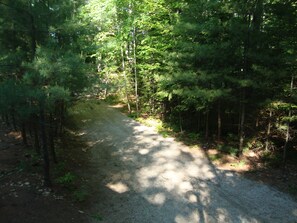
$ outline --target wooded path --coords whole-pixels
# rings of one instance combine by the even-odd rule
[[[81,136],[87,146],[86,148],[89,158],[85,168],[81,169],[81,174],[86,180],[91,194],[91,198],[88,213],[94,213],[102,218],[101,222],[116,223],[159,223],[226,222],[297,222],[297,203],[287,195],[265,185],[241,177],[234,173],[216,169],[209,161],[202,151],[192,149],[171,138],[164,138],[149,127],[144,126],[127,117],[116,110],[102,103],[91,105],[87,103],[78,104],[76,110],[79,129],[76,133]],[[95,217],[90,220],[96,222],[99,220]]]

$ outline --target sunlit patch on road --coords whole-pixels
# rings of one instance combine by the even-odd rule
[[[129,191],[129,189],[127,185],[121,182],[116,182],[118,183],[108,183],[106,186],[110,189],[116,192],[122,194],[120,193],[124,193],[128,191]]]

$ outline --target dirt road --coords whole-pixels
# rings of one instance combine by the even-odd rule
[[[73,113],[79,127],[76,134],[81,136],[88,146],[83,148],[90,157],[86,168],[82,169],[80,174],[86,179],[91,195],[87,212],[92,214],[91,222],[122,223],[155,223],[230,222],[297,222],[297,203],[288,196],[270,187],[243,178],[231,172],[217,170],[208,160],[201,151],[193,150],[171,138],[164,138],[156,133],[153,129],[144,126],[136,122],[104,104],[97,105],[86,102],[77,105]]]

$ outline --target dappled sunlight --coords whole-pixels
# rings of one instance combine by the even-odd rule
[[[81,120],[81,122],[86,123],[87,122],[91,122],[93,120],[91,119],[85,119]]]
[[[87,134],[85,131],[81,131],[83,132],[79,132],[75,135],[78,136],[83,136]]]
[[[88,147],[92,147],[97,144],[102,142],[102,140],[99,140],[95,141],[87,141],[86,143]]]
[[[120,193],[124,193],[128,191],[129,191],[129,189],[127,185],[121,182],[116,182],[118,183],[110,183],[106,185],[108,188],[116,192],[122,194]]]
[[[141,149],[140,151],[139,149],[139,154],[144,155],[145,155],[149,153],[149,150],[147,149]]]
[[[279,223],[284,216],[276,213],[270,213],[270,208],[273,208],[273,203],[277,204],[279,199],[278,192],[274,192],[265,187],[242,178],[231,172],[216,169],[209,161],[201,150],[194,150],[171,138],[163,138],[151,127],[146,127],[103,105],[102,108],[93,109],[96,113],[96,122],[89,122],[84,126],[86,134],[81,135],[90,148],[90,165],[91,171],[85,173],[87,178],[96,185],[91,201],[91,209],[100,212],[107,223],[118,222],[118,218],[123,220],[119,222],[160,222],[169,223],[174,222],[178,223],[201,222],[262,222],[265,216],[271,215],[268,219],[275,219]],[[290,217],[297,216],[297,206],[292,203],[286,207],[291,213]],[[256,196],[260,194],[266,199],[261,200]]]
[[[197,196],[194,194],[189,194],[187,197],[187,198],[190,203],[194,203],[194,205],[197,201],[198,202]]]
[[[179,184],[179,190],[184,193],[190,191],[194,190],[193,189],[193,187],[191,183],[187,181],[185,181]]]
[[[197,161],[197,162],[190,163],[186,163],[184,166],[185,169],[189,177],[196,177],[198,176],[202,179],[207,179],[214,178],[215,176],[215,175],[207,165],[203,165],[201,161]],[[199,176],[200,174],[201,172],[206,174]]]
[[[164,193],[157,193],[152,195],[146,196],[145,196],[149,203],[157,205],[161,205],[164,204],[165,200],[166,202],[166,197]]]

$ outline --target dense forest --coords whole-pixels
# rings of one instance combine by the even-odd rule
[[[55,147],[55,139],[62,134],[67,110],[75,98],[83,94],[118,97],[125,101],[128,111],[138,116],[144,113],[158,116],[178,130],[195,133],[198,139],[222,143],[235,143],[236,155],[240,156],[245,149],[256,149],[267,152],[278,151],[284,164],[290,151],[296,150],[297,106],[296,82],[297,54],[297,3],[293,0],[182,0],[177,1],[159,0],[77,0],[73,1],[67,0],[0,0],[0,111],[3,121],[22,133],[23,143],[27,144],[27,137],[31,137],[37,153],[43,155],[45,172],[45,184],[50,186],[49,169],[50,161],[56,162]]]

